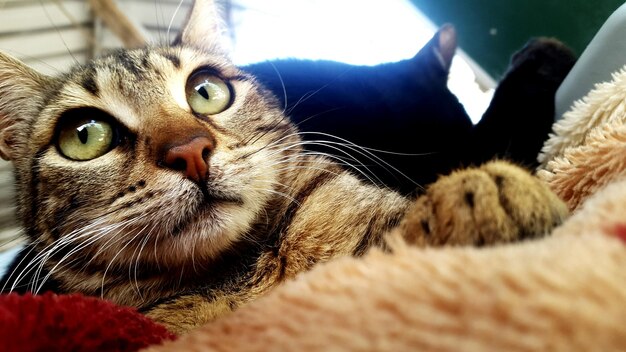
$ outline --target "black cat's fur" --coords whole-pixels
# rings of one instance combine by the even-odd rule
[[[413,58],[398,62],[372,66],[356,66],[329,61],[285,60],[264,62],[247,66],[243,69],[252,73],[281,99],[290,117],[298,126],[310,148],[342,157],[352,164],[360,166],[364,174],[393,188],[408,192],[415,190],[416,183],[421,185],[433,182],[438,174],[443,174],[458,165],[458,158],[453,151],[463,147],[472,129],[472,122],[457,98],[447,87],[448,70],[457,44],[453,26],[444,26]],[[335,149],[338,145],[314,144],[314,141],[325,140],[331,143],[341,141],[327,135],[337,136],[364,147],[387,151],[391,153],[372,152],[375,156],[363,151],[342,147],[350,156]],[[327,136],[310,132],[323,132]],[[393,153],[414,154],[410,155],[398,155]]]
[[[473,126],[469,117],[456,97],[447,87],[448,72],[456,44],[454,29],[445,25],[412,59],[375,66],[354,66],[336,62],[300,60],[278,60],[249,65],[244,68],[257,76],[262,83],[280,97],[289,115],[303,133],[310,149],[340,156],[358,167],[373,179],[404,193],[414,191],[416,186],[431,183],[439,176],[459,167],[479,163],[497,157],[507,159],[529,167],[535,166],[538,153],[551,128],[554,112],[554,97],[556,90],[575,62],[574,54],[562,44],[553,39],[534,39],[514,55],[509,69],[498,86],[489,107],[478,124]],[[330,134],[364,147],[387,151],[392,153],[372,152],[375,157],[366,152],[317,141],[341,142]],[[347,151],[349,156],[335,148]]]

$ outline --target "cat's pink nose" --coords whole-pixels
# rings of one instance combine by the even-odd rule
[[[174,170],[181,171],[190,179],[198,182],[205,181],[208,175],[209,167],[209,158],[211,153],[214,148],[214,144],[208,137],[197,137],[186,143],[170,147],[166,150],[164,158],[164,166]]]

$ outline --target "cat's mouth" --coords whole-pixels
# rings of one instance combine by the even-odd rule
[[[238,194],[231,192],[220,190],[203,184],[198,186],[202,195],[202,201],[200,206],[205,207],[221,203],[232,203],[238,205],[243,205],[244,202],[242,197]]]
[[[182,234],[189,232],[194,226],[200,222],[210,221],[219,222],[220,215],[218,212],[220,206],[227,205],[231,205],[240,206],[244,204],[243,198],[238,194],[231,192],[223,191],[207,186],[199,186],[200,192],[199,196],[200,200],[193,210],[184,216],[174,227],[171,233],[172,236],[176,237]]]

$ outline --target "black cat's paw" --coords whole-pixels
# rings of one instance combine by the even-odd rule
[[[536,76],[543,80],[544,84],[550,84],[550,88],[556,89],[565,78],[576,61],[576,57],[573,51],[563,43],[558,40],[553,38],[540,37],[534,38],[527,42],[526,45],[512,56],[510,65],[505,76],[505,77],[521,70],[524,75],[529,75]]]
[[[496,89],[494,96],[487,110],[473,131],[472,141],[474,146],[470,160],[476,163],[484,162],[496,158],[503,158],[533,168],[538,165],[537,156],[550,131],[554,120],[556,91],[573,66],[576,60],[574,54],[567,46],[555,39],[547,38],[537,38],[529,41],[523,48],[513,55],[510,66]]]

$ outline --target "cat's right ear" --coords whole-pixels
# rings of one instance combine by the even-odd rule
[[[226,35],[226,26],[221,15],[220,9],[215,0],[195,0],[193,4],[192,8],[182,29],[173,43],[173,45],[186,45],[199,48],[214,53],[219,53],[227,56],[229,52],[229,41]]]
[[[51,78],[38,73],[18,60],[4,53],[0,53],[0,157],[6,160],[14,160],[20,141],[26,140],[25,131],[43,105],[46,93],[51,85]]]

